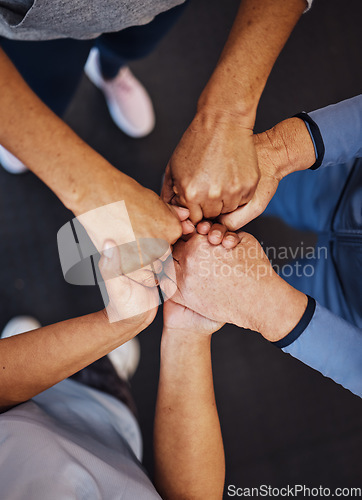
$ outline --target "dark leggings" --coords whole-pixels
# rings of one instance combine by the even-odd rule
[[[146,25],[131,27],[117,33],[104,34],[95,40],[81,40],[65,39],[35,42],[0,39],[1,46],[10,58],[33,91],[59,116],[63,115],[79,83],[83,73],[83,69],[91,49],[95,44],[101,51],[101,67],[105,78],[111,78],[115,76],[120,68],[129,61],[141,58],[149,54],[176,22],[185,8],[188,1],[155,17],[153,21]]]

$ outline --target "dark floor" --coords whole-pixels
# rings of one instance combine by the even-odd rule
[[[302,484],[328,487],[362,485],[362,405],[360,399],[267,343],[257,336],[227,325],[213,339],[213,356],[216,394],[224,438],[227,464],[227,483],[241,486]],[[157,127],[149,137],[141,140],[128,139],[115,127],[107,113],[102,96],[85,77],[65,118],[83,138],[115,165],[148,187],[158,191],[163,170],[169,157],[194,113],[197,98],[215,64],[239,3],[233,0],[192,0],[182,19],[151,56],[131,66],[147,87],[154,101],[157,114]],[[0,327],[16,314],[32,314],[46,324],[89,312],[102,306],[96,288],[76,287],[66,284],[62,277],[56,246],[56,232],[71,216],[44,185],[31,174],[15,177],[0,170],[0,229],[2,273],[0,279]],[[361,39],[362,4],[360,0],[316,0],[313,9],[303,17],[275,66],[261,101],[257,121],[257,131],[264,130],[280,120],[302,110],[311,110],[360,93],[362,88]],[[152,472],[152,430],[158,373],[161,318],[160,313],[155,322],[139,336],[142,346],[142,360],[132,384],[139,411],[144,440],[144,464]],[[275,220],[260,219],[251,225],[250,230],[267,245],[295,245],[314,241],[313,235],[293,231]]]

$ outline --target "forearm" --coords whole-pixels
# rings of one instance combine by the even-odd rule
[[[77,214],[78,205],[85,204],[85,190],[90,188],[90,184],[97,186],[99,179],[109,172],[120,174],[110,164],[83,141],[32,92],[4,52],[0,48],[0,107],[1,111],[0,134],[0,143],[19,158],[31,170],[52,190],[67,207]],[[93,206],[88,208],[95,208],[97,190],[94,188],[92,198]]]
[[[227,113],[236,114],[246,119],[245,124],[253,127],[258,103],[268,77],[277,58],[295,25],[305,9],[307,5],[305,0],[291,0],[287,2],[283,0],[243,0],[228,39],[215,70],[199,101],[199,109],[205,108],[221,110]]]
[[[1,375],[0,388],[0,408],[7,408],[27,400],[92,363],[131,338],[138,332],[125,322],[110,324],[103,310],[86,316],[65,321],[23,334],[0,340]]]
[[[163,332],[161,348],[161,367],[155,421],[154,441],[155,453],[155,474],[156,486],[164,499],[222,499],[225,471],[223,444],[214,394],[210,347],[211,336],[188,335],[183,332]]]

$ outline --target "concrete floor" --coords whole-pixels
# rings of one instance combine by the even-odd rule
[[[212,339],[215,387],[225,446],[227,469],[227,484],[242,486],[302,484],[325,487],[362,485],[362,405],[360,399],[272,346],[255,334],[227,325]],[[233,20],[238,4],[236,0],[192,0],[181,20],[152,55],[131,65],[136,75],[145,83],[153,99],[157,115],[157,128],[148,138],[133,140],[123,135],[112,123],[100,92],[84,77],[66,116],[68,122],[78,134],[116,166],[150,188],[159,190],[163,170],[179,139],[195,112],[196,101],[216,62]],[[15,178],[0,170],[0,234],[3,271],[0,278],[0,320],[2,324],[16,314],[32,314],[46,324],[92,311],[101,306],[99,294],[95,289],[67,285],[62,278],[56,246],[56,232],[71,216],[48,189],[31,174]],[[313,9],[302,18],[275,66],[260,103],[255,131],[265,130],[277,122],[302,110],[311,110],[359,94],[362,86],[361,34],[362,2],[358,1],[316,0]],[[159,364],[159,347],[162,319],[159,313],[156,321],[139,336],[142,348],[141,364],[132,382],[144,438],[144,463],[152,475],[152,430]],[[292,230],[276,220],[260,218],[248,229],[267,245],[294,245],[314,241],[314,236]]]

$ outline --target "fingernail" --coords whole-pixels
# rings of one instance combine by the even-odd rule
[[[107,259],[111,259],[113,257],[114,253],[114,246],[109,242],[105,242],[103,249],[103,254]]]
[[[212,231],[212,236],[214,236],[218,238],[219,238],[223,235],[222,234],[220,231],[216,230],[214,231]]]

